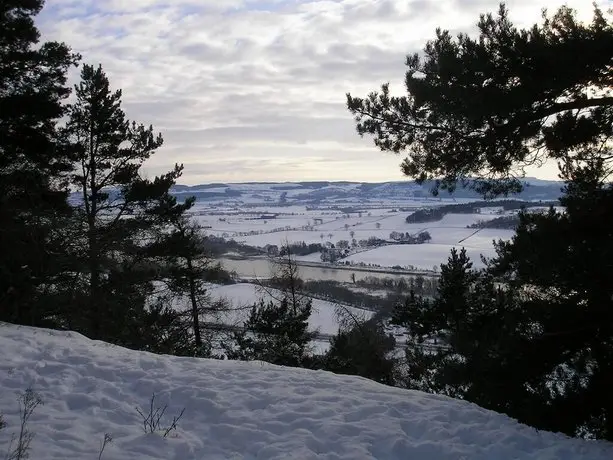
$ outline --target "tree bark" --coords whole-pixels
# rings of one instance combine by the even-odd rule
[[[188,272],[189,284],[190,293],[189,293],[192,310],[192,317],[194,332],[195,343],[197,348],[200,348],[202,345],[202,341],[200,328],[199,323],[199,312],[197,300],[197,295],[196,282],[194,278],[194,273],[192,260],[191,256],[186,256]]]
[[[89,133],[89,187],[90,191],[89,195],[85,192],[84,194],[91,202],[87,210],[88,234],[88,258],[90,274],[89,305],[92,338],[99,338],[100,330],[100,321],[101,315],[99,302],[100,290],[100,260],[98,235],[96,218],[98,210],[98,188],[96,182],[97,177],[96,158],[95,138],[93,127],[93,120],[90,120]]]

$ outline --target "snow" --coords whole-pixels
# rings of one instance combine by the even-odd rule
[[[514,231],[501,229],[475,229],[466,227],[476,222],[499,217],[494,214],[447,214],[440,221],[414,224],[407,224],[405,220],[406,213],[385,213],[374,211],[372,216],[341,218],[337,220],[325,221],[311,230],[289,230],[238,237],[237,240],[249,245],[263,247],[269,244],[282,245],[287,242],[323,243],[328,242],[336,243],[341,240],[352,240],[351,233],[356,240],[364,240],[374,236],[388,241],[391,231],[408,232],[414,234],[428,230],[432,239],[426,245],[396,246],[381,247],[356,254],[344,260],[352,262],[379,265],[383,267],[410,266],[428,269],[446,262],[451,249],[465,247],[473,260],[475,266],[481,266],[480,256],[492,257],[496,254],[492,242],[499,239],[508,240],[514,235]],[[297,259],[304,261],[318,261],[321,255],[315,254]],[[348,229],[344,228],[345,224],[349,225]],[[381,228],[376,228],[379,223]]]
[[[446,262],[450,254],[451,247],[455,247],[459,250],[465,246],[468,255],[473,263],[473,267],[478,268],[484,266],[479,256],[482,254],[487,257],[494,257],[495,251],[490,242],[489,247],[481,247],[475,248],[462,244],[458,245],[436,244],[431,243],[411,245],[390,245],[379,247],[375,249],[355,254],[343,259],[355,264],[359,263],[386,266],[391,266],[395,265],[404,266],[413,266],[419,269],[431,269],[434,267]]]
[[[341,240],[351,240],[351,236],[350,232],[352,229],[347,230],[306,231],[283,231],[236,238],[236,240],[252,246],[264,247],[269,244],[281,246],[287,242],[292,243],[300,243],[304,241],[306,244],[331,242],[335,243]],[[354,237],[358,240],[367,238],[374,236],[381,238],[388,238],[390,230],[362,230],[354,229]],[[320,238],[323,233],[324,238]],[[331,233],[332,238],[328,237]]]
[[[308,225],[310,220],[305,216],[281,216],[271,219],[261,219],[259,215],[245,214],[240,215],[233,215],[229,216],[223,215],[217,215],[195,216],[195,220],[202,226],[209,226],[216,232],[226,232],[234,234],[238,234],[242,232],[259,231],[264,231],[269,232],[287,227],[298,228]],[[265,213],[269,215],[275,213]]]
[[[511,230],[497,229],[483,229],[463,242],[464,246],[472,248],[478,248],[490,250],[492,247],[492,241],[505,240],[510,240],[515,235],[515,231]],[[491,253],[493,256],[493,251]]]
[[[240,283],[231,285],[209,285],[208,292],[212,299],[225,299],[230,301],[234,310],[218,318],[220,322],[231,325],[241,323],[248,318],[251,306],[261,298],[265,300],[282,299],[282,294],[278,290],[267,288],[265,289],[256,284],[248,283]],[[312,311],[309,321],[309,329],[324,334],[334,335],[338,332],[339,324],[336,304],[318,299],[312,299]],[[370,318],[374,312],[353,307],[343,307],[350,311],[353,316],[364,318]],[[246,306],[250,308],[239,308]]]
[[[125,460],[319,459],[442,460],[511,460],[607,460],[613,458],[613,445],[605,442],[588,442],[546,432],[539,432],[503,416],[462,401],[384,386],[362,378],[335,375],[327,372],[285,368],[256,362],[247,363],[161,356],[134,351],[87,339],[79,334],[0,324],[0,347],[4,357],[0,362],[0,408],[8,425],[0,434],[0,446],[4,449],[18,424],[16,394],[31,386],[44,400],[31,417],[29,427],[35,436],[31,444],[31,458],[53,460],[97,458],[104,432],[114,437],[102,455],[102,459]],[[147,408],[154,391],[160,404],[169,404],[163,422],[185,409],[177,429],[164,439],[160,433],[145,434],[136,407]]]
[[[424,248],[408,253],[406,248],[398,252],[381,249],[350,258],[357,263],[374,264],[387,267],[412,265],[416,267],[431,269],[435,265],[445,263],[452,247],[464,246],[471,252],[476,265],[480,265],[480,254],[490,257],[495,254],[491,240],[510,239],[514,232],[506,230],[488,229],[475,234],[475,229],[467,227],[477,222],[497,218],[501,207],[483,208],[481,213],[467,214],[446,214],[440,221],[408,224],[405,219],[411,213],[410,209],[416,209],[421,206],[434,207],[454,202],[450,200],[424,200],[404,197],[399,207],[389,200],[382,200],[378,203],[363,203],[356,197],[346,200],[336,209],[329,208],[330,202],[321,209],[308,209],[301,201],[285,206],[278,206],[279,190],[268,190],[271,184],[243,184],[244,190],[267,191],[276,197],[273,204],[219,203],[198,203],[194,209],[195,218],[209,234],[231,238],[247,245],[263,248],[268,245],[282,246],[287,243],[337,243],[341,240],[367,240],[372,237],[389,241],[391,231],[415,234],[427,230],[433,239],[429,242],[439,247]],[[320,261],[320,254],[314,254],[298,259],[307,262]],[[262,214],[276,214],[276,219],[261,219]],[[343,206],[357,211],[346,214],[339,209]],[[303,187],[296,185],[296,193],[305,192]],[[351,189],[356,185],[348,184],[342,186]]]
[[[321,252],[316,252],[314,253],[309,254],[302,256],[295,256],[295,260],[297,261],[304,262],[321,262]]]

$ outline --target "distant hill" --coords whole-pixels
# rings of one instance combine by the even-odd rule
[[[436,198],[430,193],[434,182],[428,181],[422,184],[407,180],[390,182],[372,183],[341,181],[264,182],[224,183],[212,183],[189,186],[178,184],[171,191],[178,197],[194,196],[200,201],[213,201],[226,202],[235,199],[237,204],[264,202],[272,204],[280,201],[283,194],[283,204],[314,205],[365,202],[369,202],[418,200],[482,200],[481,196],[470,189],[458,188],[453,194],[443,191]],[[548,181],[531,178],[525,178],[527,185],[522,193],[508,197],[510,198],[531,201],[539,200],[546,201],[557,200],[560,196],[563,183],[558,181]],[[79,202],[82,198],[75,192],[71,197],[72,202]]]
[[[204,184],[191,186],[177,185],[174,190],[178,194],[185,195],[193,194],[199,199],[215,199],[225,197],[234,197],[247,198],[255,194],[259,196],[263,194],[268,195],[270,200],[276,201],[276,196],[286,192],[288,202],[316,202],[357,198],[371,200],[409,199],[414,198],[435,199],[431,193],[433,182],[427,181],[420,185],[416,181],[406,181],[374,183],[368,183],[341,181],[335,182],[327,181],[263,183],[251,182],[227,184]],[[563,183],[559,181],[548,181],[532,178],[525,178],[526,186],[520,194],[513,195],[512,198],[531,201],[536,200],[555,200],[560,197]],[[465,188],[458,188],[453,194],[443,191],[435,198],[450,199],[470,199],[481,200],[481,196],[472,190]]]

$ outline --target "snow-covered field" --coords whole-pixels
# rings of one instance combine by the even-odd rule
[[[419,245],[392,245],[384,246],[368,251],[349,256],[345,260],[357,264],[361,263],[384,266],[396,265],[403,266],[411,266],[421,269],[431,269],[446,261],[450,254],[451,247],[456,247],[459,251],[464,245],[442,244],[427,243]],[[467,253],[473,263],[473,267],[478,268],[484,266],[479,256],[482,254],[487,257],[495,255],[494,249],[490,242],[489,248],[478,248],[466,247]]]
[[[240,324],[248,318],[250,307],[261,298],[265,300],[281,299],[282,295],[279,291],[267,288],[265,289],[255,284],[247,283],[241,283],[232,285],[210,285],[208,291],[212,299],[227,299],[235,310],[217,319],[225,324]],[[312,298],[312,313],[309,320],[310,330],[317,331],[322,334],[334,335],[338,332],[339,324],[336,305],[327,301]],[[352,315],[362,318],[370,318],[374,312],[351,307],[341,307],[348,309]]]
[[[515,231],[500,229],[486,229],[478,230],[459,226],[457,227],[434,226],[426,229],[433,236],[430,242],[419,245],[394,245],[384,246],[349,256],[346,260],[352,263],[361,264],[359,263],[387,266],[399,265],[403,266],[413,266],[420,269],[431,269],[446,261],[452,248],[460,249],[464,247],[472,261],[475,268],[482,267],[481,254],[487,258],[494,257],[496,254],[493,242],[500,240],[510,240],[513,236]],[[445,217],[455,220],[463,215],[449,215]],[[463,223],[470,221],[467,214],[465,219],[459,221]]]
[[[480,256],[493,257],[495,253],[493,242],[500,240],[510,240],[515,232],[510,230],[498,229],[483,229],[477,232],[473,229],[459,226],[455,227],[438,226],[422,227],[417,230],[428,230],[433,240],[421,245],[393,245],[364,250],[350,256],[342,260],[357,264],[363,263],[390,267],[398,265],[403,267],[412,266],[421,269],[430,269],[446,261],[453,247],[458,249],[465,247],[475,266],[481,266]],[[240,239],[247,244],[262,247],[268,244],[282,245],[286,242],[299,242],[314,243],[331,241],[336,242],[342,239],[350,240],[351,236],[345,231],[329,232],[333,235],[330,239],[327,232],[322,240],[318,232],[297,231],[295,232],[269,233],[247,237]],[[384,239],[390,235],[388,230],[354,230],[354,239],[366,239],[372,236]],[[306,256],[298,256],[297,260],[308,262],[317,262],[321,260],[320,253],[314,253]],[[402,230],[412,232],[411,227]]]
[[[208,234],[235,240],[247,245],[263,248],[269,245],[281,246],[287,243],[304,243],[336,244],[342,240],[359,242],[373,237],[388,241],[392,232],[416,234],[423,231],[429,232],[432,238],[428,247],[381,248],[353,255],[347,261],[359,264],[374,264],[382,267],[409,266],[427,270],[446,262],[451,248],[466,247],[476,266],[481,265],[480,256],[494,256],[493,240],[509,240],[515,232],[507,230],[487,229],[474,234],[476,229],[466,228],[479,221],[495,219],[503,213],[503,207],[483,207],[477,214],[448,214],[438,221],[414,224],[405,223],[407,216],[417,209],[471,202],[477,199],[441,197],[437,198],[423,196],[421,187],[404,183],[370,184],[279,184],[251,183],[247,184],[221,184],[212,188],[204,185],[203,191],[214,192],[222,195],[230,189],[236,194],[209,200],[205,199],[198,201],[192,211],[195,219]],[[299,260],[314,262],[322,260],[319,253],[305,256]]]
[[[17,394],[30,387],[42,397],[44,404],[35,409],[28,426],[35,435],[31,444],[31,458],[51,460],[97,459],[105,432],[113,437],[100,457],[107,460],[189,460],[272,459],[487,460],[610,460],[613,456],[613,443],[588,442],[546,432],[539,432],[503,416],[462,401],[384,386],[362,378],[335,375],[327,372],[285,368],[256,362],[247,363],[161,356],[128,350],[101,342],[91,341],[78,334],[0,324],[0,348],[4,356],[0,362],[0,409],[8,426],[0,432],[0,449],[4,450],[19,426]],[[146,434],[137,407],[147,412],[153,392],[159,405],[169,405],[161,423],[165,426],[185,407],[184,415],[165,439],[160,432]]]
[[[325,225],[330,228],[323,230],[292,230],[246,236],[236,239],[248,245],[263,247],[270,244],[280,246],[288,242],[322,243],[329,242],[335,243],[341,240],[360,240],[372,237],[387,239],[392,231],[416,233],[427,230],[432,237],[431,241],[423,245],[391,246],[365,251],[345,259],[350,262],[380,265],[384,267],[411,265],[418,268],[429,269],[446,261],[452,247],[460,248],[465,247],[477,266],[481,265],[480,254],[489,257],[495,255],[493,240],[509,240],[515,232],[509,230],[495,229],[483,229],[476,233],[474,229],[466,227],[480,220],[486,220],[498,217],[494,214],[450,214],[437,222],[414,224],[406,224],[404,215],[395,214],[390,216],[359,219],[364,223],[356,223],[354,219],[344,219]],[[298,258],[305,261],[320,261],[319,253]],[[353,222],[348,229],[344,229],[344,222]],[[380,228],[376,228],[376,223],[380,223]]]

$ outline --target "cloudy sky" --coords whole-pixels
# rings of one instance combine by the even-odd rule
[[[353,180],[364,181],[401,180],[400,157],[377,151],[370,139],[357,136],[351,114],[345,109],[345,92],[361,97],[388,80],[396,91],[402,90],[405,54],[420,50],[438,26],[458,32],[474,30],[479,13],[497,10],[499,0],[84,0],[49,0],[37,21],[45,39],[63,40],[84,56],[84,62],[103,65],[114,87],[123,89],[124,108],[129,118],[153,126],[164,134],[165,144],[146,166],[150,174],[162,173],[178,162],[186,165],[182,183],[191,184],[219,181]],[[541,8],[557,9],[563,0],[507,0],[513,19],[522,26],[538,21]],[[592,0],[567,0],[583,17],[590,18]],[[542,178],[556,178],[554,167],[529,172]],[[612,0],[598,0],[602,7],[610,6]]]

